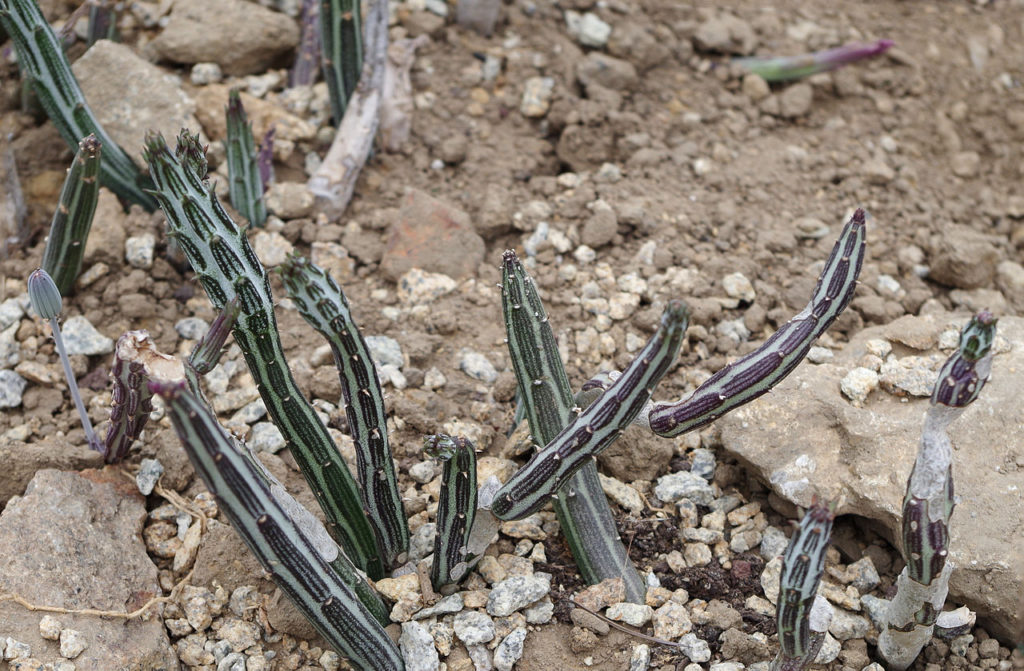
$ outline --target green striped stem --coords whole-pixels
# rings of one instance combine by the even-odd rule
[[[359,567],[378,580],[384,572],[370,525],[363,512],[356,483],[328,433],[309,402],[302,395],[287,366],[276,323],[268,277],[244,235],[222,207],[208,183],[201,178],[208,171],[198,139],[185,131],[179,136],[176,153],[172,153],[161,135],[148,136],[145,154],[157,188],[155,193],[168,219],[169,235],[180,245],[214,306],[221,310],[231,299],[237,299],[240,311],[233,328],[234,339],[242,351],[268,412],[282,433],[290,451],[324,511],[329,532]]]
[[[429,455],[444,462],[436,520],[436,529],[431,577],[433,589],[440,591],[444,586],[459,582],[466,576],[475,557],[469,556],[468,541],[477,510],[476,456],[474,444],[465,438],[440,434],[427,436],[423,450]]]
[[[361,12],[361,2],[357,0],[321,0],[320,13],[322,59],[324,78],[328,86],[333,119],[336,126],[340,125],[350,98],[355,89],[361,75],[363,59],[363,42]]]
[[[264,186],[258,164],[258,156],[251,126],[242,103],[238,89],[230,89],[226,112],[226,150],[229,178],[229,192],[231,203],[240,214],[247,219],[251,226],[262,227],[267,220],[267,212],[263,198]]]
[[[98,4],[93,4],[89,6],[88,26],[86,44],[89,46],[102,39],[121,41],[117,28],[118,11],[113,0],[99,0]]]
[[[662,316],[660,327],[618,380],[588,408],[578,415],[521,469],[509,479],[495,497],[491,510],[500,519],[519,519],[537,511],[566,484],[570,477],[612,443],[646,406],[655,387],[671,366],[682,344],[688,319],[688,311],[681,301],[670,302]]]
[[[338,284],[323,270],[302,257],[292,256],[278,268],[286,289],[302,317],[327,340],[332,350],[341,383],[349,429],[354,442],[357,461],[357,474],[366,515],[376,535],[384,565],[388,568],[405,562],[410,540],[388,438],[382,389],[366,342],[352,317],[348,301]]]
[[[945,362],[934,385],[931,405],[926,415],[919,448],[908,483],[903,505],[902,533],[905,568],[897,580],[897,592],[886,611],[884,627],[879,638],[879,651],[892,668],[905,669],[911,664],[931,637],[935,622],[945,602],[951,568],[947,563],[949,535],[948,526],[955,504],[952,470],[953,447],[947,429],[979,395],[991,372],[992,346],[996,331],[996,319],[990,312],[980,312],[963,328],[957,350]]]
[[[533,440],[541,446],[550,443],[567,424],[575,407],[568,380],[546,312],[532,279],[526,272],[513,251],[506,251],[503,258],[502,296],[509,354],[518,382],[517,420],[527,415]],[[630,561],[620,538],[593,461],[588,461],[559,492],[553,503],[562,531],[583,578],[589,584],[596,584],[608,578],[623,577],[627,600],[643,604],[647,586]]]
[[[878,56],[889,50],[894,44],[892,40],[884,39],[869,43],[854,42],[836,48],[789,57],[761,58],[754,57],[734,59],[734,64],[747,71],[758,75],[768,82],[778,82],[804,78],[816,74],[833,70],[848,64]]]
[[[814,341],[831,325],[852,299],[865,253],[865,231],[866,213],[858,208],[843,230],[826,263],[809,304],[775,333],[758,349],[730,364],[712,376],[689,396],[676,402],[656,404],[649,414],[651,430],[662,437],[674,437],[709,424],[724,414],[764,394],[793,371],[806,355]]]
[[[386,606],[340,550],[317,518],[295,501],[265,469],[247,447],[231,440],[217,422],[212,412],[186,390],[183,383],[152,383],[153,390],[165,401],[168,415],[194,467],[216,499],[218,506],[274,581],[324,638],[356,667],[367,671],[400,670],[405,667],[397,647],[382,628],[388,620]]]
[[[146,190],[151,184],[131,158],[103,129],[93,114],[73,73],[57,37],[46,21],[34,0],[0,0],[0,23],[10,35],[16,49],[19,67],[25,77],[31,79],[40,101],[48,116],[70,147],[74,150],[82,138],[93,133],[104,147],[104,158],[101,169],[100,182],[125,200],[139,204],[149,211],[155,210],[158,204]]]
[[[824,571],[825,556],[829,543],[834,519],[833,508],[822,504],[815,500],[807,511],[789,543],[783,556],[777,610],[777,626],[780,650],[772,665],[773,671],[800,671],[812,663],[823,643],[827,624],[823,627],[816,621],[814,610],[822,611],[827,605],[818,606],[815,602],[818,587]],[[826,610],[825,619],[830,619],[830,610]]]
[[[62,295],[69,295],[81,268],[86,242],[98,201],[99,185],[97,178],[101,168],[101,145],[95,135],[90,135],[81,140],[63,185],[58,205],[53,217],[43,256],[42,266],[52,277]]]

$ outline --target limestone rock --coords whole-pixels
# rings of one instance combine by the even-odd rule
[[[123,612],[133,610],[160,593],[156,567],[147,555],[140,535],[146,514],[143,498],[119,474],[92,470],[88,476],[48,469],[39,471],[29,484],[23,497],[8,505],[0,517],[0,592],[15,592],[32,603],[74,609],[90,608]],[[122,668],[178,669],[178,661],[159,618],[129,620],[65,614],[58,617],[63,628],[60,644],[40,637],[40,615],[12,602],[0,603],[0,617],[5,635],[28,644],[38,660],[56,663],[60,654],[73,657],[77,671],[105,671]]]
[[[187,128],[194,132],[200,128],[195,115],[196,104],[182,90],[178,79],[140,57],[128,46],[107,40],[99,40],[74,63],[72,69],[84,92],[91,108],[106,131],[140,166],[144,164],[142,153],[146,131],[159,131],[171,144],[182,128]]]
[[[161,58],[181,63],[213,62],[219,64],[225,74],[240,75],[262,72],[285,53],[295,48],[299,40],[299,29],[293,20],[273,11],[243,0],[219,0],[213,3],[206,0],[176,0],[166,28],[153,41],[150,46]]]
[[[102,456],[83,443],[79,444],[70,443],[64,440],[53,439],[34,443],[8,442],[0,443],[0,461],[4,466],[0,471],[0,506],[4,505],[12,496],[21,495],[37,470],[52,468],[67,470],[75,470],[101,466],[103,462]]]
[[[840,502],[838,514],[855,514],[880,522],[894,540],[899,537],[902,497],[917,449],[927,401],[876,392],[858,409],[840,394],[839,381],[866,354],[866,342],[890,332],[885,326],[863,330],[828,364],[802,365],[772,392],[724,416],[717,424],[723,445],[753,469],[781,497],[802,506],[809,506],[813,495]],[[951,519],[950,560],[955,567],[950,583],[950,599],[972,607],[992,633],[1009,637],[1022,623],[1018,597],[1024,590],[1024,557],[1015,543],[1024,524],[1024,469],[1024,435],[1016,429],[1024,419],[1024,399],[1020,394],[1024,364],[1024,319],[1007,315],[1000,318],[999,334],[1010,342],[1010,351],[995,355],[992,378],[976,402],[949,429],[954,446],[954,482],[960,501]],[[940,331],[949,323],[965,324],[968,315],[944,315],[901,319],[927,322],[921,325],[908,324],[915,332]]]

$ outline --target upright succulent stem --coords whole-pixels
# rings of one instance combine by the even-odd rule
[[[865,253],[865,233],[866,213],[858,208],[844,228],[827,261],[808,305],[775,333],[758,349],[730,364],[712,376],[689,396],[676,402],[656,404],[649,414],[651,430],[665,437],[674,437],[709,424],[724,414],[764,394],[794,370],[807,353],[815,340],[831,325],[852,299]]]
[[[226,110],[226,127],[227,131],[226,148],[229,177],[229,192],[232,205],[245,217],[252,226],[261,227],[266,223],[267,211],[263,200],[264,187],[253,132],[237,89],[230,89],[229,100]]]
[[[436,519],[436,529],[431,577],[432,586],[439,591],[446,586],[458,582],[467,575],[473,557],[469,556],[469,539],[477,509],[476,455],[474,445],[468,439],[440,434],[428,436],[425,441],[424,451],[429,455],[443,461],[443,470]]]
[[[101,146],[95,135],[89,135],[81,141],[63,185],[58,205],[53,217],[43,256],[42,266],[52,277],[62,295],[70,295],[81,268],[86,242],[98,201],[99,183],[97,179],[101,166]]]
[[[947,562],[949,537],[948,524],[955,504],[952,474],[952,444],[946,429],[979,395],[991,372],[992,346],[996,331],[996,319],[990,312],[980,312],[963,328],[958,348],[940,370],[925,419],[919,449],[908,483],[903,505],[903,548],[906,565],[897,580],[897,592],[887,609],[878,643],[879,652],[891,668],[901,670],[909,667],[929,640],[946,598],[951,567]]]
[[[377,538],[386,568],[404,563],[409,547],[409,534],[388,439],[382,389],[366,342],[352,317],[348,302],[340,287],[325,271],[301,257],[293,256],[280,267],[280,274],[290,297],[305,320],[327,340],[332,350],[341,382],[348,424],[355,446],[358,476],[364,509]]]
[[[301,37],[295,60],[289,75],[289,82],[291,87],[304,86],[311,86],[316,82],[321,66],[322,58],[321,51],[320,0],[303,0],[301,16]]]
[[[772,666],[772,671],[801,671],[812,663],[822,646],[831,616],[831,607],[823,600],[816,602],[817,589],[824,571],[825,554],[829,544],[834,518],[832,509],[815,501],[805,514],[784,553],[777,609],[777,626],[780,650]]]
[[[381,626],[388,620],[384,605],[331,538],[317,518],[295,501],[262,466],[248,448],[233,442],[224,432],[210,411],[180,384],[154,383],[154,391],[164,399],[170,418],[195,468],[229,520],[274,581],[328,642],[347,657],[356,668],[366,671],[401,671],[405,667],[397,647]]]
[[[147,140],[146,156],[157,187],[156,195],[167,217],[171,236],[179,243],[212,303],[221,310],[232,299],[238,300],[239,314],[233,329],[234,339],[241,349],[266,407],[325,513],[329,531],[359,567],[376,580],[384,574],[372,529],[362,509],[358,488],[325,427],[296,384],[287,365],[276,324],[268,277],[243,233],[224,210],[204,177],[207,170],[205,155],[197,137],[184,132],[179,137],[176,153],[172,153],[161,136],[152,134]]]
[[[574,405],[569,383],[546,312],[533,282],[514,253],[507,250],[503,260],[502,289],[503,310],[510,358],[518,381],[519,399],[516,416],[524,415],[528,419],[533,439],[539,447],[549,444],[572,418]],[[591,460],[572,476],[552,502],[564,536],[585,581],[592,585],[610,578],[623,577],[628,601],[643,603],[647,587],[630,561],[620,538],[606,497],[598,479],[596,463]]]
[[[671,301],[663,314],[659,328],[620,377],[589,407],[577,416],[543,449],[534,455],[527,464],[510,478],[496,496],[491,509],[499,519],[519,519],[539,510],[581,468],[615,440],[646,406],[656,385],[669,370],[681,346],[688,320],[687,308],[679,301]]]
[[[100,0],[102,1],[89,7],[88,28],[86,42],[89,46],[102,39],[118,41],[119,37],[117,27],[118,11],[111,0]]]
[[[12,38],[17,54],[19,66],[24,76],[31,79],[36,92],[47,114],[69,146],[74,150],[82,138],[94,134],[104,148],[104,158],[101,169],[101,183],[125,200],[139,204],[151,211],[157,208],[157,203],[147,191],[151,184],[133,161],[102,128],[89,107],[58,40],[34,0],[0,0],[0,23]]]
[[[327,82],[334,123],[340,125],[349,101],[357,85],[362,71],[363,55],[363,43],[361,5],[360,0],[321,0],[320,12],[321,40],[324,78]]]

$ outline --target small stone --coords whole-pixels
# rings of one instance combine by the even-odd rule
[[[798,83],[788,87],[778,96],[779,104],[779,115],[785,118],[795,118],[806,116],[811,110],[813,99],[813,89],[809,83]]]
[[[684,498],[689,499],[699,505],[709,505],[714,498],[714,492],[707,480],[700,476],[687,471],[681,471],[663,476],[658,479],[655,489],[656,496],[662,501],[668,503],[674,503]]]
[[[778,599],[782,562],[782,556],[776,556],[767,562],[760,577],[760,582],[765,595],[771,603],[776,604]]]
[[[25,659],[31,657],[31,648],[28,644],[9,637],[5,638],[5,645],[3,649],[3,659],[8,660]]]
[[[687,543],[684,547],[683,556],[687,566],[692,567],[701,567],[706,566],[712,561],[712,553],[709,547],[703,543]]]
[[[713,478],[716,465],[716,458],[713,451],[705,448],[695,448],[690,455],[691,465],[690,472],[695,475],[699,476],[710,482]]]
[[[643,502],[638,492],[632,487],[615,478],[609,477],[599,473],[598,475],[603,490],[610,499],[623,508],[634,514],[639,514],[643,509]]]
[[[955,175],[964,178],[971,178],[978,175],[980,164],[980,156],[977,152],[971,151],[963,151],[953,155],[950,160],[950,167]]]
[[[17,407],[21,405],[24,391],[27,386],[27,381],[20,375],[13,370],[5,369],[0,371],[0,409]]]
[[[429,631],[421,624],[417,622],[405,622],[401,624],[402,632],[399,640],[399,644],[405,663],[406,671],[437,671],[440,667],[440,662],[437,650],[434,645],[434,640]]]
[[[678,646],[680,650],[691,662],[698,663],[703,663],[711,660],[711,652],[707,641],[699,638],[694,633],[686,633],[678,640]]]
[[[928,278],[943,285],[963,289],[975,289],[988,286],[992,280],[999,260],[999,251],[994,237],[984,234],[964,225],[949,225],[943,227],[943,234],[937,237],[932,253]]]
[[[113,351],[114,341],[98,332],[95,328],[84,316],[77,315],[68,319],[61,328],[68,356],[79,354],[89,356],[109,354]]]
[[[375,582],[375,586],[378,592],[392,602],[397,602],[403,599],[412,600],[421,598],[419,578],[417,574],[413,573],[409,573],[395,578],[385,578]]]
[[[771,91],[769,86],[765,79],[756,74],[751,73],[744,76],[742,82],[742,92],[750,98],[754,102],[758,102],[769,96]]]
[[[498,374],[493,365],[485,355],[468,348],[460,349],[458,364],[459,369],[474,379],[490,384],[497,380]]]
[[[404,358],[400,343],[396,340],[388,336],[377,336],[368,336],[365,338],[369,352],[374,363],[379,366],[384,366],[389,365],[401,369],[404,364]]]
[[[617,219],[614,211],[607,204],[595,207],[593,213],[584,224],[581,233],[581,239],[582,243],[592,248],[596,249],[612,242],[617,232]]]
[[[722,286],[728,296],[747,303],[752,303],[756,297],[756,293],[752,284],[742,273],[737,272],[725,276],[722,280]]]
[[[883,362],[879,371],[878,378],[879,384],[888,391],[900,395],[909,395],[921,397],[930,397],[935,383],[938,377],[937,367],[940,363],[941,356],[936,355],[929,356],[908,356],[897,359],[892,356]]]
[[[261,263],[269,269],[283,264],[294,249],[292,244],[278,232],[259,231],[252,238],[252,248]]]
[[[498,671],[511,671],[514,665],[522,656],[524,648],[524,642],[527,635],[527,629],[524,627],[518,627],[505,637],[495,650],[493,658],[494,668]]]
[[[663,639],[673,641],[692,630],[692,624],[685,606],[675,601],[670,600],[653,612],[654,636]]]
[[[648,623],[653,615],[653,609],[645,604],[636,604],[628,602],[621,602],[609,606],[606,612],[606,617],[614,621],[621,621],[636,627],[641,627]]]
[[[181,338],[192,340],[199,340],[206,334],[209,328],[209,324],[204,320],[194,317],[189,317],[180,320],[175,323],[175,330]]]
[[[629,671],[647,671],[650,663],[650,649],[648,645],[644,644],[638,644],[633,650],[630,659]]]
[[[74,659],[88,648],[88,643],[82,633],[76,630],[70,629],[63,629],[60,633],[60,655],[68,659]]]
[[[530,77],[525,82],[520,107],[520,111],[525,117],[538,118],[545,116],[549,109],[555,82],[553,77]]]
[[[54,641],[59,640],[62,626],[58,619],[51,615],[45,615],[40,619],[39,626],[40,636],[44,639]]]
[[[871,624],[868,619],[861,615],[852,613],[840,608],[832,608],[832,618],[829,628],[829,632],[839,641],[864,638],[871,629]]]
[[[340,656],[332,650],[327,650],[317,659],[318,663],[323,667],[324,671],[339,671],[340,667]]]
[[[455,290],[457,286],[457,282],[447,275],[438,273],[429,273],[417,268],[413,268],[400,277],[397,284],[397,293],[400,302],[406,305],[420,305],[428,303]]]
[[[145,496],[151,494],[157,482],[164,472],[164,468],[160,461],[156,459],[145,458],[141,460],[139,470],[136,476],[136,484],[140,492]]]
[[[553,615],[554,609],[554,604],[548,599],[542,599],[542,600],[522,610],[528,624],[544,624],[550,621]],[[543,548],[543,544],[538,544],[537,547]]]
[[[486,610],[491,615],[495,617],[505,617],[545,596],[550,590],[551,575],[538,572],[531,576],[514,576],[494,585],[488,599]]]
[[[742,56],[752,54],[757,45],[757,36],[752,26],[747,22],[731,14],[724,14],[708,19],[699,26],[693,37],[694,42],[697,47],[703,50]]]
[[[612,30],[611,26],[595,14],[591,12],[580,14],[571,10],[567,10],[565,16],[568,32],[583,46],[597,48],[603,48],[609,40]]]
[[[877,388],[879,384],[879,376],[876,372],[864,367],[857,367],[850,371],[842,380],[840,384],[841,390],[853,403],[856,406],[863,404],[866,400],[871,391]]]
[[[425,608],[419,611],[415,614],[414,619],[418,620],[461,611],[464,607],[464,601],[461,593],[456,593],[443,598],[431,607]]]
[[[841,644],[830,634],[826,632],[824,642],[822,646],[814,660],[814,664],[819,665],[827,665],[834,661],[838,656],[841,651]]]
[[[787,546],[789,541],[782,530],[773,526],[769,526],[762,532],[762,539],[760,547],[760,553],[763,558],[769,561],[783,554]]]
[[[196,63],[192,68],[190,72],[190,80],[193,85],[202,86],[213,83],[217,83],[221,81],[224,76],[220,67],[217,63],[209,62],[203,62],[201,63]]]
[[[154,254],[155,242],[155,236],[149,232],[144,234],[127,238],[125,242],[125,260],[133,267],[143,269],[148,269],[152,267]]]
[[[587,610],[597,612],[613,604],[621,602],[625,599],[625,586],[622,578],[609,578],[595,585],[591,585],[578,593],[574,599],[576,603]]]
[[[868,183],[876,185],[885,185],[891,182],[895,177],[895,171],[879,157],[866,160],[860,168],[865,179]]]
[[[265,191],[264,198],[268,211],[286,221],[309,216],[312,211],[315,199],[314,195],[304,183],[290,182],[275,182]]]
[[[254,452],[265,452],[276,453],[285,447],[287,443],[279,428],[271,422],[258,422],[252,426],[252,431],[247,443]]]
[[[495,625],[493,620],[484,613],[473,610],[461,612],[454,617],[453,624],[455,635],[467,645],[485,643],[492,640],[495,635]]]
[[[433,462],[429,461],[423,461],[412,465],[409,469],[409,475],[414,481],[421,484],[425,484],[431,481],[435,475],[435,470]]]

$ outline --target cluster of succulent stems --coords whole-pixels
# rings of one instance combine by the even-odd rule
[[[277,330],[269,279],[240,226],[227,214],[207,181],[206,153],[196,136],[183,130],[173,151],[158,134],[146,137],[147,175],[105,134],[89,110],[57,40],[33,0],[0,0],[0,24],[13,37],[24,76],[67,142],[78,149],[53,220],[42,267],[27,282],[34,310],[49,322],[89,444],[112,463],[123,459],[146,423],[154,394],[159,395],[194,467],[255,556],[328,642],[360,669],[403,669],[401,654],[383,630],[389,613],[370,584],[408,561],[409,535],[390,449],[381,384],[342,289],[326,272],[297,255],[278,269],[286,290],[303,318],[327,340],[334,354],[357,458],[354,476],[293,378]],[[429,436],[424,452],[444,462],[431,580],[436,591],[450,590],[464,578],[496,532],[498,520],[521,519],[552,503],[574,559],[587,583],[622,577],[629,601],[643,602],[646,584],[628,558],[597,476],[596,457],[634,422],[667,439],[700,428],[765,393],[787,376],[851,301],[865,254],[866,213],[858,208],[842,230],[806,307],[752,352],[727,365],[688,396],[673,402],[652,402],[656,385],[673,369],[687,330],[688,312],[681,300],[668,301],[657,330],[623,372],[595,377],[574,397],[538,290],[513,251],[505,252],[502,265],[502,307],[521,408],[536,448],[529,462],[502,484],[476,482],[475,447],[462,436]],[[79,394],[58,327],[63,295],[73,291],[101,182],[126,201],[165,211],[169,237],[178,244],[220,316],[184,362],[157,352],[144,332],[125,333],[115,349],[112,421],[105,441],[98,440]],[[899,636],[930,628],[945,598],[947,525],[953,507],[951,457],[946,427],[977,396],[989,373],[995,318],[982,312],[965,329],[958,351],[940,373],[904,505],[906,570],[899,585],[915,584],[893,600],[879,648],[895,669],[918,653]],[[227,436],[203,394],[201,377],[215,367],[229,334],[240,348],[270,415],[323,510],[326,525],[299,505],[244,445]],[[830,612],[815,601],[834,511],[817,503],[809,509],[785,554],[778,614],[780,652],[773,669],[802,669],[816,656]],[[319,42],[336,122],[363,69],[360,3],[349,0],[307,0],[304,7],[308,33],[319,13]],[[270,134],[258,151],[238,93],[233,90],[226,108],[231,201],[252,227],[267,219],[262,195],[270,176]],[[814,68],[865,55],[863,50],[817,58]],[[309,37],[307,60],[313,59],[316,40]],[[793,64],[774,64],[783,73]]]

